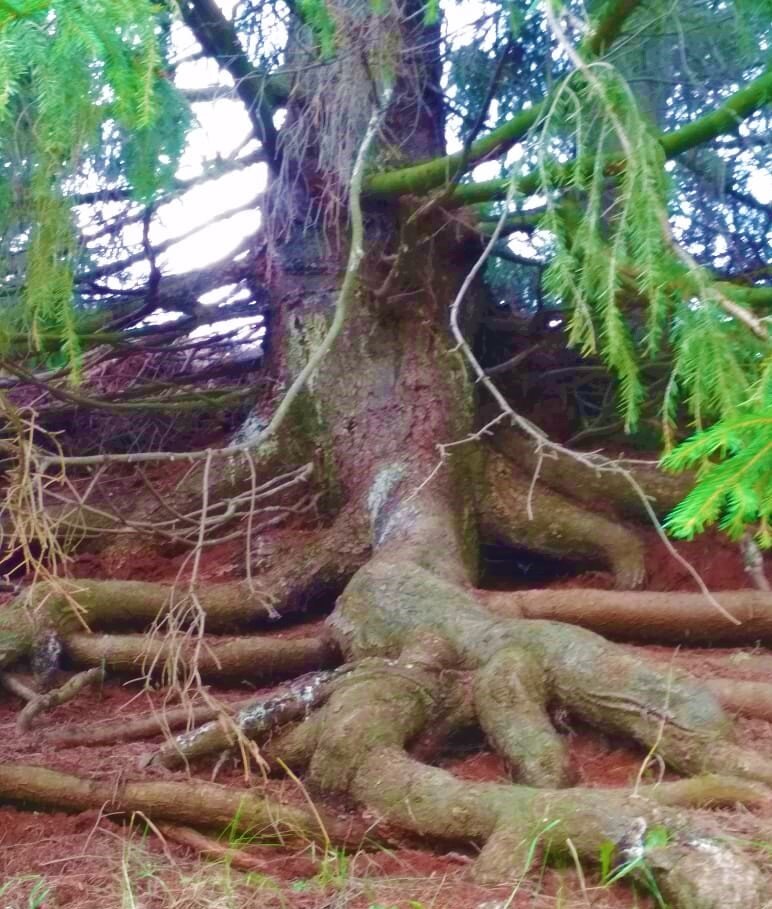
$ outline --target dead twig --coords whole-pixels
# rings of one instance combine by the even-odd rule
[[[35,694],[19,714],[17,721],[17,729],[23,733],[29,731],[35,718],[42,712],[50,710],[75,698],[84,687],[100,684],[104,681],[105,673],[101,667],[96,667],[77,674],[70,678],[65,684],[58,688],[43,694]]]

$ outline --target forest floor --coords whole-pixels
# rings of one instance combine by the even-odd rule
[[[280,845],[231,843],[254,857],[256,870],[248,873],[232,869],[226,861],[207,861],[137,817],[128,821],[97,810],[76,814],[30,812],[0,806],[0,909],[253,909],[522,909],[623,909],[656,905],[645,893],[622,887],[602,888],[593,869],[535,867],[519,886],[479,887],[468,880],[472,851],[396,838],[386,847],[364,847],[353,856],[311,845],[304,850],[287,851]],[[111,722],[163,707],[164,693],[131,681],[112,678],[98,691],[89,691],[45,716],[31,732],[20,736],[15,725],[20,703],[5,693],[0,700],[0,761],[20,761],[102,779],[185,779],[185,773],[156,768],[140,769],[141,760],[160,740],[92,747],[50,748],[43,739],[47,733],[74,724]],[[578,782],[587,786],[633,787],[646,756],[643,750],[575,724],[570,717],[561,722],[561,731],[567,737]],[[634,648],[642,657],[665,661],[700,678],[723,677],[770,682],[772,675],[747,658],[753,650],[649,647]],[[737,548],[716,538],[681,547],[713,590],[748,587]],[[74,574],[174,581],[180,560],[136,553],[124,563],[85,555],[74,564]],[[479,741],[461,741],[443,758],[442,764],[461,778],[506,781],[505,766]],[[285,801],[306,804],[310,796],[297,781],[262,778],[258,770],[246,781],[243,770],[231,764],[221,768],[216,779],[235,787],[253,786]],[[657,590],[693,590],[693,584],[679,566],[669,559],[651,534],[648,587]],[[751,827],[743,811],[703,811],[704,827],[723,836],[749,840]],[[230,580],[242,569],[236,549],[208,550],[200,575],[206,581]],[[739,741],[772,758],[772,726],[762,720],[736,719]],[[601,572],[552,580],[554,586],[610,587],[611,578]],[[303,623],[274,630],[277,635],[313,634],[323,618],[311,610]],[[224,701],[242,698],[250,689],[209,687],[209,692]],[[772,841],[751,846],[768,868],[772,861]],[[659,772],[656,763],[646,770],[645,781],[655,781]],[[325,804],[342,815],[351,812],[350,806]],[[536,586],[527,574],[512,584]],[[504,586],[500,567],[491,583]],[[209,779],[211,766],[195,773]]]

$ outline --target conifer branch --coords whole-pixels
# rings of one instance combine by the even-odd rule
[[[737,129],[741,122],[772,101],[772,69],[768,68],[764,73],[728,98],[719,108],[704,115],[686,126],[659,136],[659,142],[668,161],[683,153]],[[451,204],[455,207],[500,200],[506,196],[509,180],[502,178],[460,185],[453,190]],[[411,168],[372,177],[367,187],[372,195],[397,196],[407,192],[423,192],[423,188],[409,188],[407,181],[396,182],[396,176],[407,173]],[[556,185],[569,185],[577,171],[592,165],[592,159],[580,160],[553,166],[552,182]],[[516,193],[523,196],[532,195],[540,189],[539,172],[532,172],[517,179]],[[625,168],[625,160],[617,155],[608,155],[604,173],[610,177],[618,174]],[[387,185],[380,177],[395,176],[395,188],[391,191],[379,191]]]
[[[446,183],[457,175],[464,173],[482,161],[500,157],[528,133],[549,106],[548,98],[535,103],[532,107],[521,112],[460,152],[408,167],[373,175],[365,182],[365,194],[371,197],[389,198],[407,194],[423,194]],[[580,52],[590,56],[606,51],[619,34],[625,22],[640,4],[642,0],[610,0],[601,12],[592,34],[583,44]],[[501,192],[505,195],[508,180],[503,179]]]

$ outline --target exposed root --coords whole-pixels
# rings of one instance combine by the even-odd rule
[[[538,469],[538,482],[591,508],[601,502],[611,505],[621,516],[640,519],[648,523],[649,517],[632,485],[620,474],[612,471],[596,471],[579,461],[551,451],[540,458],[533,441],[513,428],[500,424],[495,430],[491,444],[499,452],[507,457],[529,480]],[[653,460],[649,465],[636,461],[625,465],[648,497],[657,515],[664,516],[684,499],[695,483],[690,473],[668,474],[660,470]]]
[[[26,702],[32,701],[38,696],[38,692],[21,679],[14,674],[7,672],[0,672],[0,685],[8,691]]]
[[[257,671],[292,674],[334,664],[340,653],[355,665],[296,681],[283,695],[243,706],[232,716],[223,708],[210,723],[165,745],[153,761],[169,768],[236,747],[270,764],[307,768],[310,786],[355,799],[377,818],[419,834],[481,845],[473,873],[481,881],[519,880],[540,849],[593,862],[612,842],[620,864],[639,854],[647,873],[677,909],[759,909],[764,888],[759,871],[741,853],[698,832],[683,807],[734,804],[769,807],[772,762],[733,744],[730,720],[706,688],[667,669],[654,668],[588,630],[565,623],[566,615],[640,638],[653,625],[658,638],[685,629],[668,617],[683,611],[703,633],[766,639],[772,629],[772,610],[767,595],[754,591],[721,597],[743,624],[731,625],[700,597],[563,590],[497,594],[470,589],[443,509],[420,511],[412,498],[385,523],[372,518],[380,549],[349,581],[328,623],[329,639],[183,638],[181,652],[177,640],[84,633],[81,625],[151,624],[172,607],[169,588],[136,582],[72,582],[63,592],[50,586],[33,588],[32,607],[20,596],[0,618],[2,660],[18,658],[41,627],[58,628],[73,662],[99,662],[133,673],[172,659],[202,674],[254,679]],[[197,783],[93,783],[34,768],[0,768],[0,798],[75,809],[100,805],[187,825],[214,827],[238,821],[244,830],[269,831],[277,826],[291,838],[350,843],[354,840],[337,819],[302,811],[272,805],[253,795]],[[552,726],[547,708],[556,705],[602,730],[630,737],[692,779],[624,791],[569,789],[565,742]],[[453,729],[476,723],[510,766],[516,785],[463,782],[421,761],[437,753]],[[632,578],[641,559],[613,522],[602,523],[600,544],[580,540],[580,510],[561,498],[559,526],[575,527],[570,545],[605,555],[621,577]],[[201,587],[197,600],[208,626],[224,628],[255,619],[258,599],[246,584]],[[326,565],[341,564],[338,551],[325,552],[310,551],[311,567],[293,561],[293,579],[318,584]],[[347,572],[364,559],[367,548],[357,536],[343,561]],[[621,604],[639,618],[612,625]],[[431,529],[417,546],[412,520]],[[668,837],[654,843],[648,832],[663,829]],[[267,576],[282,569],[281,560],[268,566]]]
[[[293,844],[312,842],[360,847],[368,834],[361,824],[345,822],[321,808],[311,809],[286,805],[258,796],[252,791],[242,791],[216,784],[197,781],[177,782],[124,782],[119,776],[104,782],[89,780],[40,767],[5,763],[0,768],[0,802],[75,812],[98,808],[108,812],[122,814],[141,813],[152,819],[160,819],[207,829],[229,829],[257,839]]]
[[[723,707],[730,712],[765,720],[772,723],[772,684],[762,682],[748,681],[732,678],[708,678],[698,680],[700,684],[709,690]],[[665,664],[653,658],[647,652],[640,653],[641,659],[658,667],[662,672],[673,672],[674,664]],[[724,672],[730,668],[726,661],[721,661]],[[684,676],[684,672],[679,671],[679,675]],[[754,660],[753,656],[747,659]]]
[[[278,558],[274,555],[262,574],[253,580],[215,584],[197,584],[195,590],[196,612],[205,614],[207,631],[223,631],[305,610],[315,596],[335,594],[367,559],[370,549],[363,528],[343,515],[333,527],[318,532]],[[136,581],[59,580],[39,583],[24,590],[0,611],[0,670],[29,655],[40,629],[53,629],[63,636],[87,629],[148,627],[175,610],[184,610],[190,593],[184,584],[176,588],[165,584]]]
[[[393,656],[417,632],[429,627],[457,652],[460,666],[489,674],[495,683],[475,699],[479,716],[482,696],[495,697],[497,711],[505,706],[512,716],[524,705],[534,742],[545,748],[541,759],[553,774],[561,762],[554,738],[547,732],[539,704],[555,702],[591,725],[632,738],[661,755],[672,766],[686,773],[725,772],[772,784],[772,763],[751,751],[742,751],[731,743],[731,723],[714,698],[697,683],[651,668],[623,650],[589,631],[562,623],[543,621],[512,621],[495,617],[479,608],[470,592],[408,561],[375,559],[352,580],[328,623],[347,659],[372,655]],[[509,661],[520,681],[496,682],[495,673],[485,668],[493,660],[495,666]],[[528,761],[540,760],[531,752]],[[503,733],[493,730],[494,740]],[[520,653],[529,655],[525,664]]]
[[[529,549],[552,556],[606,565],[615,575],[616,586],[621,589],[631,589],[641,586],[645,576],[644,547],[635,534],[620,523],[589,510],[525,476],[506,458],[492,449],[486,453],[485,471],[478,504],[481,534],[487,539]]]
[[[475,674],[475,703],[481,728],[496,751],[505,758],[519,780],[530,785],[544,787],[559,787],[568,784],[568,755],[566,744],[553,727],[547,711],[549,683],[542,663],[526,650],[515,647],[506,647],[497,653]]]
[[[557,589],[506,592],[481,592],[479,596],[485,607],[498,615],[514,618],[545,619],[582,626],[610,638],[633,640],[639,642],[736,645],[741,644],[772,643],[772,595],[754,590],[719,593],[715,595],[722,606],[738,620],[738,624],[731,623],[700,593],[620,592],[586,589]]]
[[[328,636],[322,635],[311,638],[286,638],[245,636],[223,639],[211,637],[177,640],[170,638],[154,638],[143,635],[112,635],[79,633],[64,638],[65,652],[75,665],[83,666],[104,665],[115,671],[136,676],[150,674],[161,675],[172,661],[176,672],[195,670],[202,679],[220,679],[246,681],[293,677],[302,673],[331,666],[339,661],[337,648]]]
[[[326,700],[338,679],[348,671],[345,666],[338,670],[331,672],[318,673],[296,680],[282,692],[271,696],[252,700],[240,708],[231,719],[222,713],[218,719],[184,734],[165,744],[153,758],[152,762],[171,768],[182,766],[192,761],[223,752],[242,741],[261,740],[277,727],[291,721],[304,718],[312,708],[320,705]]]
[[[708,679],[702,683],[712,692],[724,708],[732,712],[751,717],[763,719],[772,724],[772,685],[768,684],[729,679]]]
[[[155,825],[162,837],[192,849],[204,857],[227,863],[227,867],[246,872],[252,872],[262,875],[276,873],[278,863],[285,867],[288,860],[286,856],[277,857],[274,849],[271,857],[257,855],[252,851],[232,847],[205,835],[190,827],[162,823]],[[289,860],[294,875],[300,878],[311,878],[319,871],[319,862],[312,859],[295,856]]]
[[[483,848],[473,870],[479,881],[518,881],[528,870],[537,845],[556,853],[574,850],[582,860],[595,861],[610,841],[621,860],[640,849],[661,887],[681,909],[717,909],[726,905],[726,890],[738,895],[733,907],[760,907],[764,884],[756,867],[741,854],[715,840],[694,833],[687,816],[673,810],[672,805],[722,803],[768,804],[770,795],[767,789],[744,782],[713,777],[643,789],[634,797],[618,790],[550,789],[461,781],[444,771],[415,761],[404,750],[423,728],[437,722],[445,710],[448,678],[443,664],[420,663],[408,652],[398,660],[370,660],[367,673],[354,673],[335,689],[317,720],[305,732],[310,780],[325,790],[348,793],[381,819],[425,836],[480,843]],[[653,827],[667,829],[668,843],[650,851],[646,834]],[[709,853],[724,876],[720,892],[715,874],[703,868],[703,860]],[[703,876],[711,874],[712,888],[703,886]]]
[[[227,704],[205,704],[172,708],[160,708],[148,715],[91,725],[74,725],[53,731],[45,735],[44,744],[57,748],[106,745],[155,737],[165,733],[206,723],[222,714],[230,715],[254,701],[254,697]]]
[[[761,906],[765,885],[756,867],[740,853],[714,839],[697,834],[684,813],[664,808],[644,797],[633,799],[617,790],[536,790],[525,787],[460,781],[444,771],[416,763],[397,748],[377,750],[361,768],[355,781],[356,796],[380,817],[427,836],[476,841],[484,845],[472,870],[477,881],[493,883],[520,881],[548,850],[551,856],[568,856],[571,848],[583,862],[594,863],[609,845],[614,847],[617,862],[624,862],[639,853],[655,875],[660,888],[679,909],[723,909],[728,905],[742,909]],[[711,874],[711,888],[701,887],[706,870],[697,858],[710,854],[726,873],[721,888]],[[667,830],[669,844],[657,850],[646,848],[647,834],[653,828]]]

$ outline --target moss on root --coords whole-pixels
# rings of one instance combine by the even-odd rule
[[[410,757],[407,750],[428,726],[437,726],[454,701],[450,691],[455,683],[446,666],[454,651],[435,636],[432,647],[408,648],[399,659],[366,659],[333,693],[318,715],[271,743],[270,752],[281,754],[286,744],[292,759],[308,765],[310,782],[325,791],[351,795],[377,817],[425,836],[480,844],[482,848],[473,870],[480,882],[520,881],[541,851],[575,856],[593,863],[611,847],[621,863],[639,854],[638,873],[645,872],[679,909],[723,909],[726,905],[759,908],[764,890],[763,878],[752,862],[735,849],[696,832],[687,814],[672,807],[679,804],[736,803],[756,804],[768,797],[763,788],[720,778],[701,778],[685,789],[680,783],[662,784],[651,792],[643,788],[636,798],[618,790],[561,789],[464,781]],[[521,676],[536,668],[506,649],[500,659],[489,662],[490,677],[478,676],[477,684],[484,690],[477,710],[497,707],[506,715],[512,705],[506,700],[512,686],[504,686],[504,700],[491,701],[490,686],[510,670],[506,662],[514,660]],[[543,765],[525,768],[531,776],[546,780],[555,768]],[[552,753],[536,735],[529,738],[533,755]],[[501,744],[500,727],[489,733],[495,746]],[[649,831],[666,830],[667,838],[649,836]],[[527,685],[539,687],[542,681],[534,677]]]

